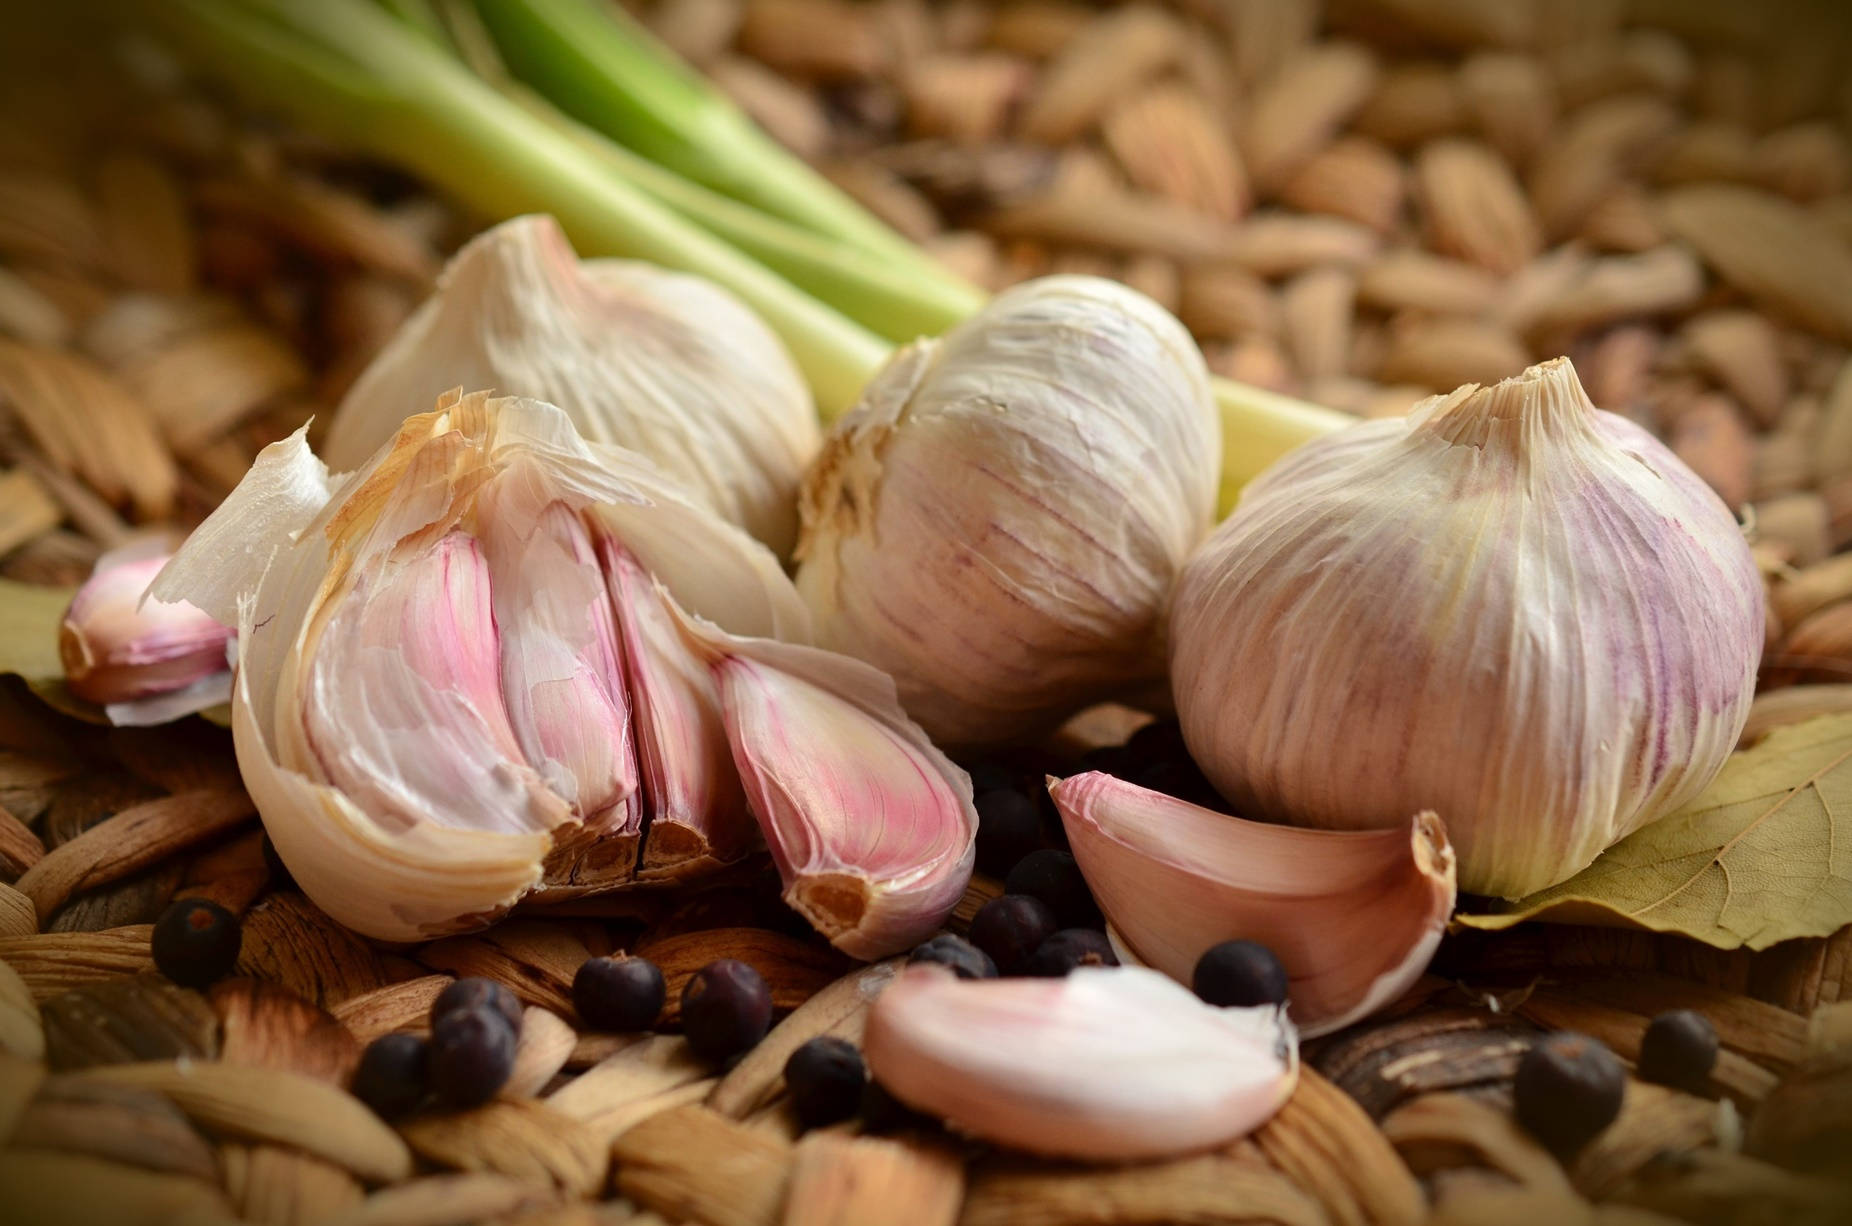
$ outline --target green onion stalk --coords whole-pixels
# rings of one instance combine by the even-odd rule
[[[324,136],[414,171],[487,218],[550,212],[584,255],[642,259],[707,277],[739,295],[779,333],[807,378],[826,421],[847,410],[899,340],[941,332],[980,307],[984,296],[890,231],[750,125],[729,102],[628,19],[577,0],[477,0],[475,38],[457,39],[457,0],[170,0],[145,6],[118,0],[116,8],[153,27],[253,105],[277,107]],[[1224,429],[1222,501],[1225,510],[1244,484],[1284,452],[1349,420],[1331,410],[1226,380],[1215,381]],[[493,47],[471,46],[486,30]]]

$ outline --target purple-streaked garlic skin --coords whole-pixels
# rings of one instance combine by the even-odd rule
[[[1572,876],[1614,842],[1695,796],[1724,763],[1746,719],[1763,642],[1763,586],[1731,511],[1668,450],[1635,425],[1591,406],[1567,361],[1558,359],[1495,386],[1433,398],[1405,419],[1365,423],[1300,448],[1247,489],[1238,507],[1183,569],[1170,621],[1173,688],[1191,755],[1240,812],[1296,824],[1353,829],[1399,825],[1421,809],[1439,812],[1457,851],[1462,889],[1516,898]]]
[[[902,971],[874,1002],[862,1042],[873,1078],[907,1105],[941,1117],[957,1130],[1029,1153],[1101,1161],[1132,1161],[1191,1153],[1231,1143],[1266,1122],[1289,1097],[1297,1080],[1297,1037],[1279,1008],[1221,1009],[1205,1004],[1186,988],[1145,967],[1082,968],[1061,979],[959,979],[943,966],[917,965]]]
[[[1102,773],[1088,771],[1050,785],[1074,854],[1110,924],[1122,959],[1148,965],[1187,985],[1200,955],[1223,940],[1248,939],[1267,945],[1281,960],[1290,978],[1289,1012],[1302,1034],[1310,1038],[1342,1028],[1393,1001],[1422,975],[1438,945],[1455,902],[1454,863],[1444,827],[1431,812],[1380,831],[1327,831],[1254,822],[1218,813]]]
[[[60,627],[60,654],[69,688],[78,697],[99,704],[131,703],[181,690],[215,674],[226,672],[230,628],[190,605],[143,598],[145,591],[169,558],[165,552],[121,560],[103,557],[91,577],[78,589]]]

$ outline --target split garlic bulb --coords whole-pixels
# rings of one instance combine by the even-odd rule
[[[1693,798],[1725,762],[1747,717],[1763,640],[1763,587],[1733,515],[1701,479],[1640,427],[1591,405],[1567,359],[1555,359],[1489,388],[1472,385],[1422,403],[1407,418],[1364,423],[1299,448],[1255,483],[1182,573],[1170,624],[1173,691],[1191,754],[1242,813],[1339,829],[1393,826],[1422,809],[1438,811],[1457,849],[1462,889],[1515,898],[1571,877],[1617,840]]]
[[[1178,568],[1212,523],[1220,456],[1220,430],[1202,357],[1184,328],[1157,304],[1123,285],[1092,277],[1060,276],[1019,284],[942,338],[904,347],[872,381],[858,406],[836,424],[803,485],[799,583],[824,645],[869,661],[894,676],[906,711],[941,743],[968,744],[1032,734],[1093,699],[1163,676],[1163,618]]]
[[[322,456],[334,471],[354,469],[395,433],[409,406],[427,406],[452,387],[489,388],[562,406],[586,439],[623,446],[647,456],[703,503],[785,555],[797,531],[796,493],[802,472],[820,445],[815,405],[798,370],[776,335],[744,304],[713,282],[638,262],[603,260],[580,262],[552,217],[527,215],[496,226],[467,243],[448,264],[436,294],[415,313],[354,383],[332,421]]]

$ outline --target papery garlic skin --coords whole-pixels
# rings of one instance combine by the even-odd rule
[[[609,538],[693,612],[746,635],[805,637],[808,617],[771,552],[683,496],[639,455],[582,441],[560,409],[530,400],[450,395],[433,411],[408,418],[392,441],[356,472],[334,479],[298,435],[265,449],[244,481],[182,548],[151,589],[158,598],[186,597],[211,614],[237,619],[239,662],[231,716],[240,770],[280,855],[308,896],[338,921],[377,939],[415,940],[482,926],[537,889],[561,896],[625,883],[635,871],[634,765],[623,746],[597,742],[620,734],[612,656],[622,652],[614,623],[603,620],[599,542]]]
[[[1279,957],[1289,976],[1289,1012],[1303,1036],[1310,1038],[1341,1029],[1392,1002],[1421,976],[1437,949],[1455,903],[1455,862],[1443,824],[1430,812],[1383,831],[1331,831],[1258,823],[1219,813],[1099,772],[1085,772],[1049,785],[1074,855],[1116,938],[1123,962],[1151,965],[1187,985],[1202,954],[1221,941],[1244,938],[1264,944]]]
[[[1187,745],[1204,772],[1241,812],[1313,826],[1356,828],[1395,826],[1420,809],[1438,811],[1457,850],[1462,889],[1517,898],[1572,876],[1611,844],[1697,795],[1729,756],[1747,716],[1763,641],[1764,594],[1754,562],[1731,513],[1701,479],[1640,427],[1590,404],[1568,361],[1559,358],[1491,387],[1468,386],[1420,404],[1408,418],[1365,423],[1299,448],[1255,483],[1182,573],[1170,622],[1173,689]]]
[[[1203,359],[1185,329],[1161,307],[1127,287],[1099,278],[1059,275],[1015,286],[942,338],[902,348],[869,385],[859,405],[837,422],[804,483],[798,585],[815,616],[822,645],[866,660],[894,676],[905,710],[941,744],[975,744],[1034,733],[1095,698],[1162,677],[1163,619],[1178,567],[1211,525],[1222,446]]]
[[[355,468],[393,436],[409,407],[426,406],[451,387],[487,388],[551,402],[563,408],[586,439],[625,447],[647,456],[718,514],[740,525],[782,555],[790,551],[797,532],[796,496],[800,475],[821,442],[815,404],[795,364],[774,333],[744,304],[713,282],[634,261],[579,261],[557,224],[547,216],[524,216],[499,224],[465,244],[447,267],[436,294],[419,308],[355,382],[336,413],[324,449],[324,460],[337,471]]]
[[[75,596],[60,626],[59,649],[68,687],[80,699],[117,708],[123,717],[114,722],[147,722],[134,718],[138,710],[157,705],[167,719],[222,702],[229,692],[229,627],[187,603],[143,599],[146,590],[171,555],[159,542],[141,542],[102,556]]]
[[[1153,970],[1137,967],[1083,967],[1060,979],[960,980],[942,966],[909,966],[885,988],[870,1010],[862,1048],[878,1083],[909,1105],[944,1118],[958,1130],[1030,1153],[1104,1161],[1126,1161],[1186,1154],[1233,1142],[1264,1123],[1288,1100],[1297,1081],[1297,1038],[1279,1008],[1225,1009],[1204,1004],[1190,990]]]

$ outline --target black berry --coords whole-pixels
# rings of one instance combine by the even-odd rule
[[[961,979],[985,979],[998,977],[998,968],[989,956],[968,941],[949,933],[941,933],[916,947],[909,956],[909,963],[932,963],[947,966]]]
[[[1189,755],[1179,723],[1176,719],[1162,719],[1146,724],[1133,733],[1124,744],[1138,761],[1147,764],[1163,761],[1189,761]]]
[[[1040,945],[1023,966],[1023,974],[1039,977],[1061,977],[1082,966],[1118,966],[1118,960],[1104,934],[1096,929],[1084,928],[1071,928],[1055,932]]]
[[[763,978],[750,966],[735,959],[721,959],[707,965],[690,978],[682,993],[681,1010],[683,1031],[692,1049],[704,1059],[718,1065],[751,1048],[764,1036],[770,1025],[772,1006],[771,994]]]
[[[1039,899],[1028,895],[1006,894],[989,901],[977,912],[970,925],[969,936],[970,942],[990,958],[1003,975],[1019,974],[1032,955],[1059,927],[1053,911]]]
[[[479,1003],[445,1012],[434,1019],[428,1057],[428,1075],[431,1089],[443,1104],[456,1108],[476,1107],[492,1099],[512,1074],[517,1044],[516,1033],[504,1014],[492,1004]]]
[[[1618,1058],[1597,1040],[1575,1032],[1558,1032],[1540,1039],[1521,1060],[1514,1081],[1514,1109],[1520,1124],[1559,1157],[1569,1157],[1613,1122],[1620,1110],[1627,1076]]]
[[[1005,885],[1006,894],[1026,894],[1040,899],[1053,911],[1059,924],[1065,928],[1102,927],[1103,919],[1074,857],[1070,852],[1044,848],[1026,856],[1007,875]]]
[[[576,974],[572,990],[574,1004],[581,1020],[596,1030],[627,1032],[648,1029],[656,1022],[665,1001],[666,992],[663,974],[654,963],[644,958],[626,956],[617,958],[593,957],[584,962]]]
[[[821,1036],[805,1042],[788,1058],[784,1071],[786,1086],[799,1121],[807,1128],[824,1126],[851,1118],[859,1110],[867,1079],[866,1066],[859,1050],[846,1040],[832,1036]]]
[[[1017,773],[1005,765],[990,761],[980,761],[964,766],[971,779],[974,796],[980,796],[989,791],[1014,789],[1018,782]]]
[[[1705,1016],[1693,1010],[1675,1010],[1658,1015],[1650,1024],[1643,1037],[1637,1067],[1641,1079],[1701,1094],[1706,1093],[1710,1074],[1717,1061],[1720,1044],[1715,1029]]]
[[[1218,810],[1223,807],[1222,799],[1200,769],[1188,759],[1164,759],[1139,768],[1132,780],[1141,786],[1199,806]]]
[[[491,1008],[507,1022],[512,1033],[518,1038],[522,1021],[522,1005],[509,988],[495,981],[477,977],[459,979],[446,987],[433,1002],[430,1013],[433,1029],[442,1017],[452,1012],[484,1006]]]
[[[418,1107],[428,1093],[428,1043],[418,1035],[395,1033],[382,1036],[369,1044],[363,1052],[352,1081],[351,1093],[388,1121],[407,1115]]]
[[[1129,778],[1140,764],[1140,756],[1129,743],[1124,745],[1096,747],[1081,754],[1081,765],[1084,770],[1100,772],[1122,778]]]
[[[186,987],[203,988],[230,973],[236,963],[243,939],[239,919],[220,904],[202,898],[184,898],[169,905],[152,928],[151,951],[156,966],[169,980]]]
[[[974,803],[979,817],[976,845],[977,865],[982,872],[1000,877],[1008,873],[1024,858],[1042,846],[1041,815],[1038,805],[1032,798],[1015,789],[989,790],[978,795]]]
[[[1193,971],[1192,986],[1197,995],[1210,1005],[1242,1007],[1285,1003],[1288,992],[1288,975],[1275,954],[1265,945],[1250,940],[1234,940],[1220,943],[1207,950],[1198,961]]]
[[[893,1133],[905,1129],[926,1129],[934,1127],[936,1122],[903,1103],[872,1078],[867,1083],[862,1096],[860,1107],[863,1131],[873,1134]]]

